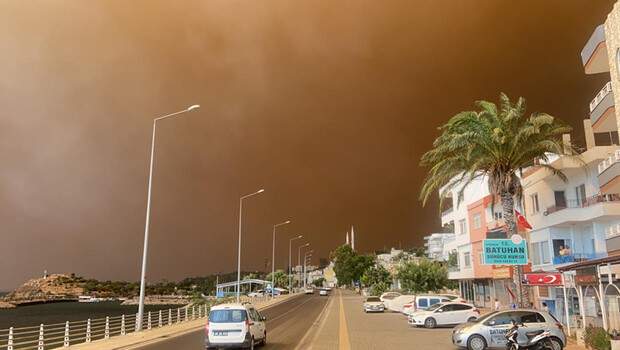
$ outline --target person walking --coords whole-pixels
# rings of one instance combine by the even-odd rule
[[[501,307],[500,304],[499,300],[496,298],[495,297],[494,304],[494,311],[499,311]]]

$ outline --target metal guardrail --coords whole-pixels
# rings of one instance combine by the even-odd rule
[[[0,329],[0,350],[42,350],[60,348],[82,343],[89,343],[93,341],[129,334],[137,332],[137,314],[109,317],[51,324],[41,324],[37,326],[21,327],[11,327],[7,329]],[[179,308],[146,312],[143,317],[142,324],[144,330],[159,328],[207,317],[211,305],[205,304],[201,305],[185,306]],[[242,295],[241,302],[250,301],[256,303],[267,301],[269,297],[250,298]],[[222,302],[230,302],[229,298],[218,300],[215,304]]]

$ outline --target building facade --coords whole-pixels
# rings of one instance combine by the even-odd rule
[[[425,254],[429,259],[439,261],[448,261],[448,254],[444,249],[444,245],[449,241],[451,241],[454,237],[454,233],[433,233],[424,237]]]

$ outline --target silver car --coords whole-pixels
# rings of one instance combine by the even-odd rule
[[[551,341],[555,350],[562,350],[566,343],[566,338],[562,326],[552,315],[547,312],[537,310],[525,309],[518,309],[514,310],[497,311],[484,315],[474,322],[469,322],[458,326],[453,330],[452,337],[452,343],[460,347],[466,347],[470,350],[482,350],[488,348],[506,348],[506,342],[505,333],[512,327],[512,322],[522,323],[524,326],[520,328],[518,339],[519,343],[527,341],[527,333],[533,332],[539,330],[548,330],[551,334]]]

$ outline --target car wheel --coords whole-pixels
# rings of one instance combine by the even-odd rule
[[[562,342],[558,339],[553,337],[553,338],[550,339],[550,342],[553,350],[562,350],[563,348]]]
[[[433,318],[427,318],[424,324],[426,328],[435,328],[437,324],[435,319]]]
[[[482,336],[478,335],[472,335],[468,340],[467,345],[467,349],[470,350],[483,350],[485,349],[487,345],[485,340]]]
[[[477,318],[472,316],[473,317],[468,318],[467,321],[468,322],[473,322],[477,320]]]

